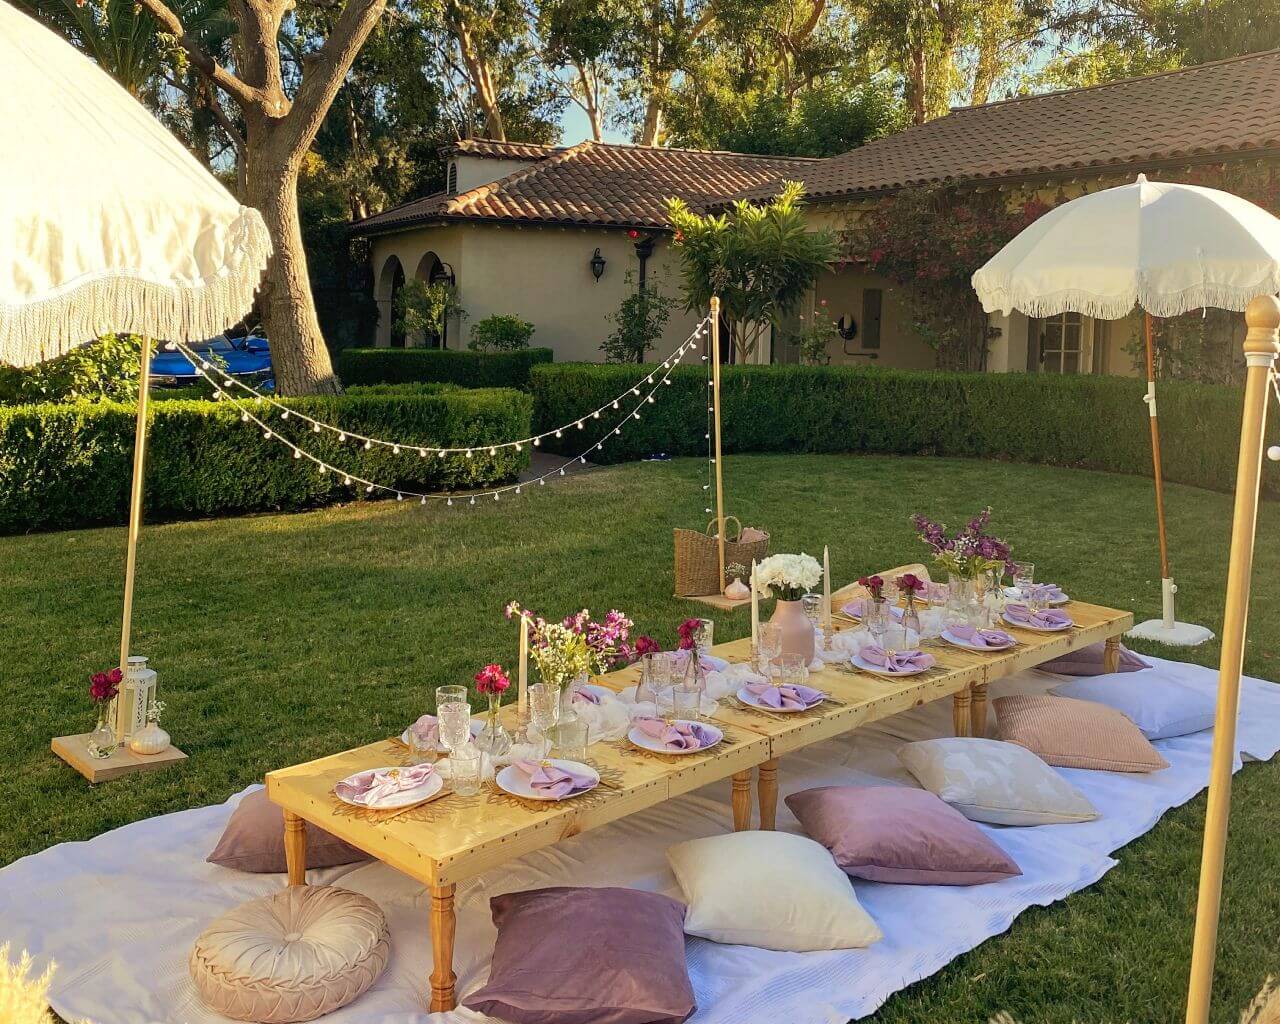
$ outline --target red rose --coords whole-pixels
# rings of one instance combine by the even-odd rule
[[[653,654],[661,652],[661,647],[656,640],[647,635],[642,635],[636,640],[634,649],[637,658],[647,654]]]
[[[474,676],[477,691],[482,694],[489,694],[500,695],[510,687],[510,679],[499,664],[491,663],[483,667],[481,671]]]

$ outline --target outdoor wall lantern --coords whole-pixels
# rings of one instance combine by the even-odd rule
[[[590,269],[597,283],[602,276],[606,266],[606,259],[602,256],[600,248],[596,247],[592,256],[589,262]]]

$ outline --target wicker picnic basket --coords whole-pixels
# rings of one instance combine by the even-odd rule
[[[675,597],[705,596],[720,593],[718,542],[714,530],[716,522],[713,518],[704,532],[682,529],[674,529],[675,573]],[[762,560],[767,553],[769,537],[767,533],[760,539],[743,542],[739,539],[729,540],[729,523],[736,525],[736,537],[740,538],[743,532],[741,522],[734,516],[726,516],[725,566],[735,563],[750,566],[753,560]]]

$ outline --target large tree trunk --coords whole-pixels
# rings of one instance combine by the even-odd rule
[[[265,143],[251,131],[248,156],[251,167],[248,183],[248,202],[262,213],[274,247],[259,294],[259,305],[270,344],[277,391],[286,395],[342,392],[316,317],[297,205],[298,159],[276,157],[269,136]]]
[[[663,125],[663,98],[665,90],[655,87],[646,100],[645,112],[639,144],[647,146],[656,146],[660,144]]]

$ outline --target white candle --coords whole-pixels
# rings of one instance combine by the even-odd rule
[[[830,571],[829,548],[824,545],[823,562],[823,602],[824,624],[827,630],[830,630],[832,620]]]
[[[518,713],[522,721],[527,717],[528,657],[529,629],[526,615],[521,611],[520,618],[519,651],[518,686]]]
[[[759,625],[759,602],[757,586],[756,560],[752,560],[750,580],[751,598],[751,641],[753,650],[758,649]]]

